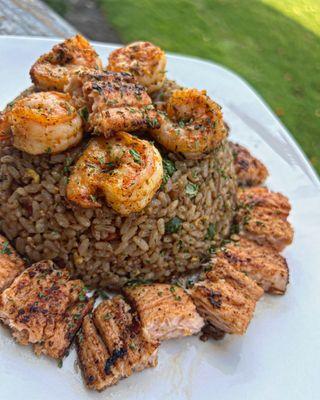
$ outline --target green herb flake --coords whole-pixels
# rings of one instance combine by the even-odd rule
[[[215,236],[216,231],[215,224],[211,223],[210,222],[208,229],[207,228],[207,233],[205,237],[206,240],[213,240]]]
[[[200,187],[196,184],[190,182],[186,185],[185,190],[186,194],[191,198],[195,197],[197,195],[199,188]]]
[[[59,359],[57,364],[58,368],[62,368],[63,364],[63,363],[62,359]]]
[[[11,249],[9,247],[9,243],[10,242],[6,241],[2,244],[2,247],[0,251],[0,254],[4,254],[11,255],[12,253]]]
[[[164,170],[163,179],[163,184],[166,184],[168,181],[173,175],[176,170],[175,164],[171,160],[163,158],[162,162],[163,166],[163,172]]]
[[[53,150],[49,147],[45,149],[45,153],[50,154],[52,151]]]
[[[104,156],[100,156],[99,158],[98,156],[98,160],[100,164],[105,164],[105,157]]]
[[[104,315],[104,320],[110,320],[112,318],[112,314],[108,312]]]
[[[141,164],[141,157],[139,153],[135,150],[133,149],[129,149],[129,151],[134,160],[134,162],[139,163],[137,164]]]
[[[89,112],[87,107],[83,107],[80,111],[80,116],[86,121],[88,121],[89,116]]]
[[[165,232],[168,233],[175,233],[179,231],[181,229],[182,221],[179,217],[173,217],[172,219],[168,221],[165,225]]]
[[[98,292],[102,299],[106,300],[109,299],[109,296],[107,292],[103,290],[100,289],[99,292]]]
[[[209,254],[215,254],[217,249],[216,248],[215,246],[210,246],[208,250]]]
[[[45,296],[45,294],[41,292],[39,292],[38,295],[39,298],[44,298]]]
[[[136,348],[136,346],[133,342],[129,344],[129,348],[132,350],[135,350]]]
[[[88,288],[84,287],[83,288],[80,292],[78,296],[79,301],[84,301],[88,298],[86,296],[87,290],[87,289]]]

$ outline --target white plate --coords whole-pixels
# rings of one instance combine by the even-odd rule
[[[225,399],[315,399],[320,397],[320,318],[320,258],[319,254],[320,202],[320,183],[309,163],[288,132],[257,94],[240,78],[226,69],[212,63],[186,57],[169,55],[168,60],[168,75],[184,85],[208,90],[209,94],[223,106],[224,115],[232,130],[232,139],[244,144],[267,165],[270,172],[269,187],[285,194],[290,198],[293,209],[290,219],[295,229],[295,241],[285,252],[290,268],[290,284],[284,297],[266,296],[258,305],[255,317],[244,337],[228,336],[221,342],[210,341],[203,343],[196,337],[163,343],[160,349],[158,367],[135,375],[100,394],[91,392],[84,388],[80,374],[75,367],[75,353],[74,349],[65,361],[62,369],[57,368],[56,363],[44,357],[36,358],[28,347],[23,347],[14,343],[6,329],[0,327],[0,398],[5,400],[96,399]],[[39,55],[49,50],[56,41],[51,39],[0,37],[0,108],[30,84],[28,73],[30,66]],[[96,48],[105,62],[108,54],[115,46],[97,44]]]

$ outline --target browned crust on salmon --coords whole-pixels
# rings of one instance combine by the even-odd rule
[[[141,371],[146,368],[157,366],[157,350],[159,343],[149,342],[145,338],[141,329],[140,323],[135,313],[131,309],[130,305],[123,300],[121,296],[116,296],[109,300],[103,301],[95,310],[92,319],[86,318],[81,332],[78,336],[77,343],[78,354],[85,381],[88,387],[99,391],[117,383],[121,379],[128,377],[133,373]]]
[[[226,261],[217,266],[211,271],[207,273],[207,278],[203,281],[196,283],[190,291],[190,294],[196,306],[198,311],[205,321],[221,331],[232,334],[244,334],[254,314],[256,303],[263,293],[263,289],[258,286],[255,282],[242,273],[233,269]]]
[[[109,386],[116,384],[120,379],[111,372],[108,374],[105,373],[105,365],[110,356],[110,355],[93,322],[91,317],[88,314],[83,321],[82,328],[76,338],[78,359],[84,380],[88,388],[100,391]]]
[[[204,324],[188,294],[181,287],[174,285],[156,283],[148,285],[139,285],[131,287],[125,287],[123,291],[125,295],[137,310],[145,336],[151,341],[165,340],[182,336],[187,336],[195,334],[199,332]]]
[[[13,337],[22,345],[33,344],[36,354],[42,353],[54,358],[60,358],[64,356],[68,349],[76,332],[80,326],[83,318],[93,307],[93,299],[89,300],[86,296],[86,288],[81,280],[71,280],[67,270],[56,268],[52,261],[41,261],[24,270],[14,281],[1,295],[0,318],[11,329]]]
[[[234,159],[234,165],[239,187],[240,186],[256,186],[261,185],[265,181],[269,174],[267,169],[265,165],[251,154],[248,149],[236,143],[229,142],[233,155]]]
[[[229,243],[221,250],[213,256],[213,265],[219,264],[222,260],[226,260],[233,268],[244,273],[258,284],[267,292],[275,294],[284,294],[289,280],[289,271],[286,259],[270,246],[268,245],[262,245],[242,237],[240,237],[238,241],[233,241]]]
[[[287,220],[291,207],[287,197],[279,193],[272,192],[265,188],[247,188],[245,189],[239,189],[237,194],[238,204],[238,210],[236,218],[239,224],[239,231],[241,235],[258,243],[269,245],[278,251],[282,251],[286,246],[292,243],[294,231],[291,225]]]
[[[291,206],[287,197],[280,193],[270,191],[267,187],[254,187],[252,188],[240,188],[237,193],[238,206],[242,208],[262,208],[265,210],[269,210],[269,212],[284,219],[288,217],[291,210]]]

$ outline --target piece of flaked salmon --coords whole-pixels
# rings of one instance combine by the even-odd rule
[[[276,250],[280,252],[287,246],[291,244],[293,240],[294,232],[290,223],[278,216],[271,213],[270,212],[269,208],[260,207],[250,210],[249,212],[244,218],[242,224],[242,228],[239,234],[260,244],[271,245]]]
[[[7,239],[4,236],[0,235],[0,292],[7,288],[13,281],[26,267],[24,261],[18,255]]]
[[[287,197],[280,193],[269,191],[269,189],[265,187],[253,187],[251,188],[239,188],[237,193],[238,207],[245,209],[253,209],[262,208],[269,211],[273,215],[286,219],[291,211],[291,206]]]
[[[125,295],[138,313],[145,336],[151,341],[161,341],[173,338],[197,334],[201,329],[204,324],[204,322],[197,312],[195,306],[186,292],[181,287],[174,285],[156,283],[154,284],[146,285],[128,286],[123,289]]]
[[[95,310],[93,314],[92,320],[86,319],[83,326],[82,331],[78,336],[77,346],[80,363],[87,386],[92,389],[101,390],[109,386],[116,384],[119,380],[130,376],[132,373],[141,371],[146,368],[157,366],[157,357],[158,343],[151,343],[146,340],[141,329],[139,321],[136,315],[131,309],[130,305],[120,296],[116,296],[111,299],[103,301]]]
[[[192,299],[196,306],[198,311],[205,321],[221,331],[232,334],[244,334],[253,316],[256,304],[263,293],[263,289],[257,285],[254,281],[241,272],[237,271],[225,261],[216,266],[211,271],[207,273],[207,279],[196,283],[193,288],[189,290]]]
[[[77,351],[80,367],[82,371],[83,377],[88,388],[100,391],[117,383],[119,379],[119,375],[114,375],[111,370],[107,375],[105,372],[106,361],[109,359],[111,355],[108,351],[93,322],[91,317],[88,315],[84,318],[81,330],[77,335],[76,341],[77,345]]]
[[[253,156],[251,154],[248,149],[236,143],[229,142],[233,155],[234,159],[234,165],[238,183],[241,186],[256,186],[261,184],[265,181],[268,176],[268,171],[264,164],[259,160]]]
[[[262,245],[242,237],[240,237],[238,241],[233,241],[225,245],[226,246],[214,255],[212,260],[214,266],[225,260],[234,268],[244,273],[259,284],[266,292],[277,294],[284,294],[289,280],[289,271],[286,259],[282,256],[269,245]]]
[[[119,370],[121,377],[128,377],[134,372],[138,372],[148,367],[155,367],[157,364],[157,349],[159,344],[148,342],[145,338],[136,314],[132,312],[130,305],[119,295],[110,300],[106,300],[97,307],[94,312],[94,322],[109,351],[112,355],[119,354],[123,354],[117,359],[116,355],[112,361],[111,359],[109,368],[114,367]]]
[[[88,299],[85,294],[86,290],[82,281],[78,280],[70,280],[68,270],[56,268],[52,261],[41,261],[24,270],[2,294],[0,300],[0,319],[11,329],[13,337],[22,345],[33,344],[36,354],[43,353],[54,358],[60,358],[64,356],[69,347],[76,332],[80,326],[83,318],[93,307],[93,299]]]
[[[293,239],[293,229],[291,225],[287,220],[291,207],[287,198],[282,194],[269,191],[267,188],[240,188],[237,193],[238,209],[236,219],[239,224],[239,234],[260,244],[267,244],[273,246],[277,251],[281,251],[286,246],[292,243]]]

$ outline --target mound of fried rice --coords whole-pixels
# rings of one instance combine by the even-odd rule
[[[165,173],[163,184],[151,202],[142,212],[123,217],[119,215],[106,205],[99,209],[83,209],[68,202],[65,196],[66,186],[71,169],[86,144],[86,139],[82,144],[64,153],[53,155],[32,156],[16,149],[9,143],[3,142],[0,146],[0,208],[1,230],[12,242],[18,252],[33,262],[48,258],[68,268],[74,277],[81,277],[89,287],[119,288],[130,280],[148,280],[167,281],[173,277],[198,270],[202,263],[206,262],[223,237],[228,235],[235,205],[235,190],[236,186],[231,152],[227,140],[210,154],[199,160],[188,160],[180,155],[162,152]]]

